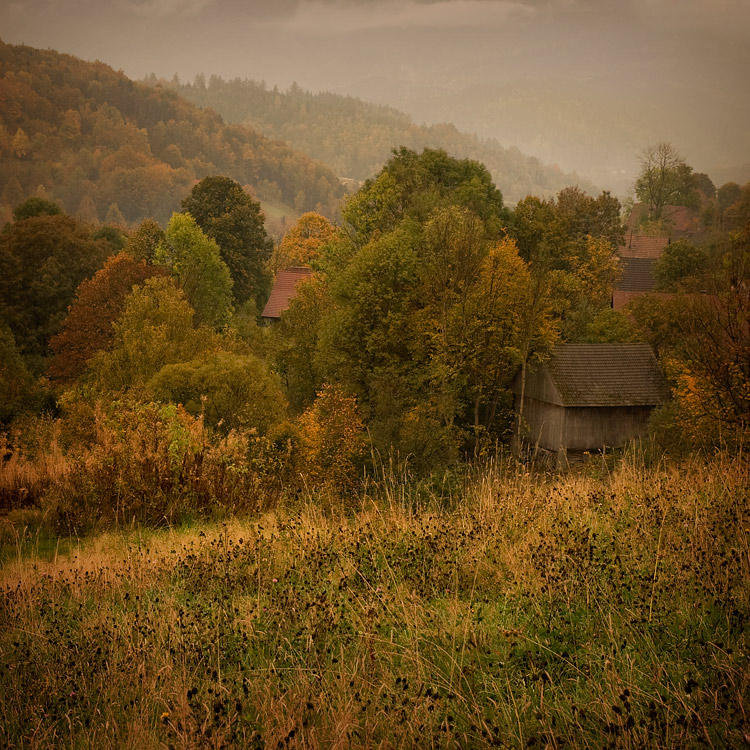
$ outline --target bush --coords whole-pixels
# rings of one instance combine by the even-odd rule
[[[69,457],[70,467],[66,475],[59,478],[52,494],[57,525],[61,530],[78,533],[93,527],[105,528],[133,523],[152,525],[175,524],[192,517],[221,517],[240,511],[259,511],[271,506],[278,498],[281,487],[278,480],[291,452],[252,431],[246,433],[232,432],[217,442],[200,418],[193,417],[181,406],[171,404],[115,402],[109,409],[96,408],[93,415],[96,440],[92,445]]]
[[[359,415],[355,396],[348,396],[340,386],[325,384],[311,407],[304,412],[299,421],[300,429],[301,456],[307,476],[313,484],[339,488],[352,485],[365,450],[365,436],[363,423]]]

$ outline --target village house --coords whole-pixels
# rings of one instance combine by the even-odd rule
[[[612,344],[563,344],[556,347],[550,359],[543,364],[528,368],[523,385],[520,372],[513,381],[516,413],[520,410],[526,430],[525,440],[531,445],[561,456],[624,446],[630,440],[645,433],[652,409],[669,399],[669,388],[649,344],[640,343]]]
[[[682,206],[664,206],[663,211],[665,230],[662,235],[650,235],[642,232],[641,221],[648,216],[648,206],[644,204],[636,204],[631,211],[626,227],[625,240],[617,249],[622,269],[622,273],[614,288],[612,299],[612,308],[619,311],[634,298],[646,294],[654,294],[655,284],[653,273],[654,263],[662,254],[671,241],[684,238],[694,241],[701,240],[705,231],[701,226],[696,213],[693,209]]]
[[[278,272],[271,293],[260,317],[266,321],[279,320],[282,314],[289,306],[292,300],[296,296],[298,283],[312,275],[312,270],[308,267],[294,267]]]

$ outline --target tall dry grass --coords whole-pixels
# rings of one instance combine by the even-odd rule
[[[634,454],[610,466],[592,465],[568,474],[534,474],[505,461],[492,462],[453,482],[401,486],[396,477],[372,485],[358,500],[359,511],[341,514],[310,492],[271,510],[217,524],[153,530],[135,527],[83,538],[52,554],[30,540],[4,559],[0,605],[0,698],[5,709],[0,724],[0,743],[16,747],[524,747],[629,748],[742,747],[750,730],[748,710],[750,695],[750,576],[748,467],[742,457],[724,456],[645,468]]]

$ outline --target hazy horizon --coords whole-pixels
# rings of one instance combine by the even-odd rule
[[[743,166],[750,164],[750,99],[746,91],[750,73],[750,4],[745,0],[627,0],[620,2],[585,0],[374,0],[264,0],[248,3],[231,0],[117,0],[106,4],[87,0],[29,0],[0,6],[0,25],[4,42],[54,49],[90,60],[98,59],[138,80],[149,74],[191,82],[198,73],[254,79],[285,90],[294,81],[307,90],[348,94],[403,110],[420,123],[447,122],[571,171],[623,195],[637,173],[639,152],[653,142],[670,140],[695,170],[708,172],[718,185],[726,179],[745,180]]]

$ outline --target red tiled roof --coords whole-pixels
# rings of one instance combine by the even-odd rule
[[[672,293],[647,291],[628,291],[615,289],[612,294],[612,308],[615,310],[621,310],[627,306],[632,300],[641,296],[647,295],[654,297],[666,299],[672,296]]]
[[[668,224],[672,233],[686,234],[690,234],[700,230],[699,224],[694,210],[684,206],[676,206],[668,205],[663,208],[662,213],[662,217]]]
[[[653,266],[656,260],[652,258],[628,257],[621,257],[620,260],[622,271],[622,275],[615,285],[615,288],[620,291],[649,292],[653,291],[655,287],[655,280],[653,274]]]
[[[295,267],[283,271],[279,271],[276,277],[272,291],[261,317],[268,319],[279,319],[282,312],[286,310],[296,294],[297,284],[302,280],[312,275],[312,269],[305,267]]]
[[[694,209],[685,206],[665,205],[662,209],[662,218],[665,224],[665,228],[671,237],[695,235],[703,232],[697,213]],[[633,207],[627,221],[627,232],[636,235],[642,222],[648,215],[648,205],[641,203],[637,203]]]
[[[625,237],[625,244],[618,247],[618,253],[621,257],[640,258],[649,258],[654,259],[659,258],[670,240],[665,236],[654,236],[631,233]]]

